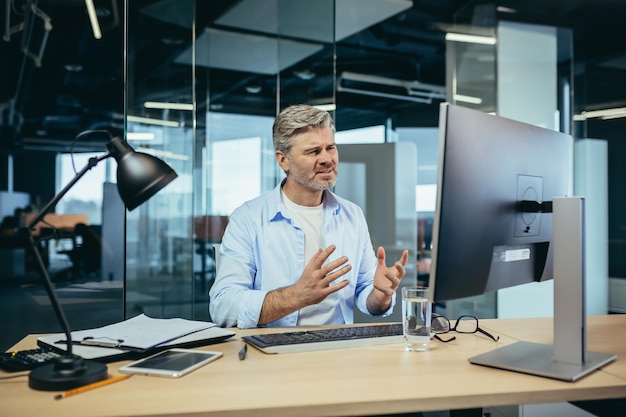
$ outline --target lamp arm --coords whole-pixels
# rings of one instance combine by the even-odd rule
[[[66,350],[68,355],[72,355],[71,331],[67,320],[52,286],[51,280],[47,271],[41,255],[37,249],[37,245],[31,233],[28,237],[29,248],[35,259],[37,267],[41,276],[47,293],[56,316],[66,336],[67,344]]]
[[[46,205],[31,221],[26,227],[30,231],[32,231],[35,225],[39,222],[44,219],[45,215],[49,213],[65,195],[88,171],[94,167],[101,161],[113,155],[109,152],[100,156],[90,158],[86,166],[80,171],[76,175],[64,188],[49,201]]]
[[[61,199],[88,171],[94,167],[101,161],[111,156],[111,152],[97,157],[90,158],[86,166],[56,195],[52,199],[31,221],[28,225],[21,230],[22,235],[28,238],[29,247],[35,259],[37,267],[41,276],[52,306],[66,336],[67,344],[67,354],[72,356],[72,344],[70,327],[53,288],[50,277],[48,273],[40,253],[37,249],[37,244],[33,236],[32,231],[36,224],[43,220],[46,214],[52,210]]]

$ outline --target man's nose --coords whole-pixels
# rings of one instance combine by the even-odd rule
[[[319,155],[319,163],[324,164],[326,164],[332,162],[332,158],[329,152],[325,150],[322,150]]]

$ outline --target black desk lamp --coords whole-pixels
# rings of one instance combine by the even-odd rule
[[[27,238],[52,306],[66,336],[68,342],[66,352],[52,364],[46,365],[31,371],[29,378],[29,385],[32,389],[51,391],[66,390],[98,381],[107,378],[107,367],[101,363],[85,361],[82,357],[72,354],[71,332],[66,318],[54,291],[46,268],[39,252],[32,232],[34,228],[86,172],[108,157],[114,157],[118,163],[117,176],[117,185],[120,196],[129,211],[134,209],[146,201],[178,176],[164,161],[150,155],[134,151],[128,144],[118,137],[113,137],[107,145],[108,153],[102,156],[90,158],[88,163],[32,220],[22,231]]]

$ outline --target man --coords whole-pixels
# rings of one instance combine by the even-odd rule
[[[405,274],[408,251],[391,267],[386,267],[385,250],[381,247],[374,253],[365,217],[358,206],[334,194],[330,190],[335,184],[338,167],[338,153],[334,138],[334,123],[329,113],[307,105],[295,105],[287,108],[278,115],[272,127],[276,161],[287,176],[273,191],[247,202],[232,213],[220,247],[220,263],[217,276],[210,292],[210,313],[213,321],[222,326],[255,327],[353,323],[354,301],[364,314],[384,316],[390,314],[395,303],[395,292]]]

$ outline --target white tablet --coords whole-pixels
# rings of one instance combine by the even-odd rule
[[[119,369],[120,373],[158,376],[176,378],[180,377],[223,356],[222,352],[173,348],[139,360],[127,365],[123,366]]]

